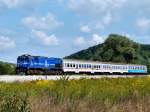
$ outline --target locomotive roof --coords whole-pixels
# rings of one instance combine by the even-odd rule
[[[24,57],[22,56],[29,57],[34,57],[41,58],[45,58],[58,59],[62,59],[60,58],[52,57],[40,56],[35,56],[27,54],[23,54],[23,55],[17,57]]]
[[[65,61],[69,61],[78,62],[82,62],[86,63],[84,62],[99,64],[97,63],[108,64],[122,65],[129,65],[142,66],[147,66],[145,65],[136,64],[124,63],[119,63],[115,62],[117,63],[111,62],[107,62],[97,61],[85,60],[71,59],[62,59]]]

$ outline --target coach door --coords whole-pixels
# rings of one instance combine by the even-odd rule
[[[79,64],[76,64],[76,73],[79,73]]]

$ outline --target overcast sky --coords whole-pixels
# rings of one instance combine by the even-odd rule
[[[18,55],[24,54],[28,54],[44,56],[53,57],[63,57],[70,54],[97,44],[103,43],[108,35],[112,33],[118,33],[116,34],[126,35],[132,39],[136,41],[141,43],[150,44],[150,0],[0,0],[0,61],[15,62]]]

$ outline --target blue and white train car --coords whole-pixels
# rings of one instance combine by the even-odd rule
[[[67,59],[63,59],[63,70],[64,72],[73,73],[78,73],[95,74],[130,74],[134,75],[135,73],[135,75],[142,74],[147,74],[147,66],[143,65],[126,64],[122,64],[108,63],[93,61],[85,61],[77,60]]]

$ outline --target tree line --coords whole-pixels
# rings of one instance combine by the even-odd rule
[[[15,74],[15,64],[8,63],[4,62],[0,62],[0,75],[4,75],[7,74],[11,75]]]

